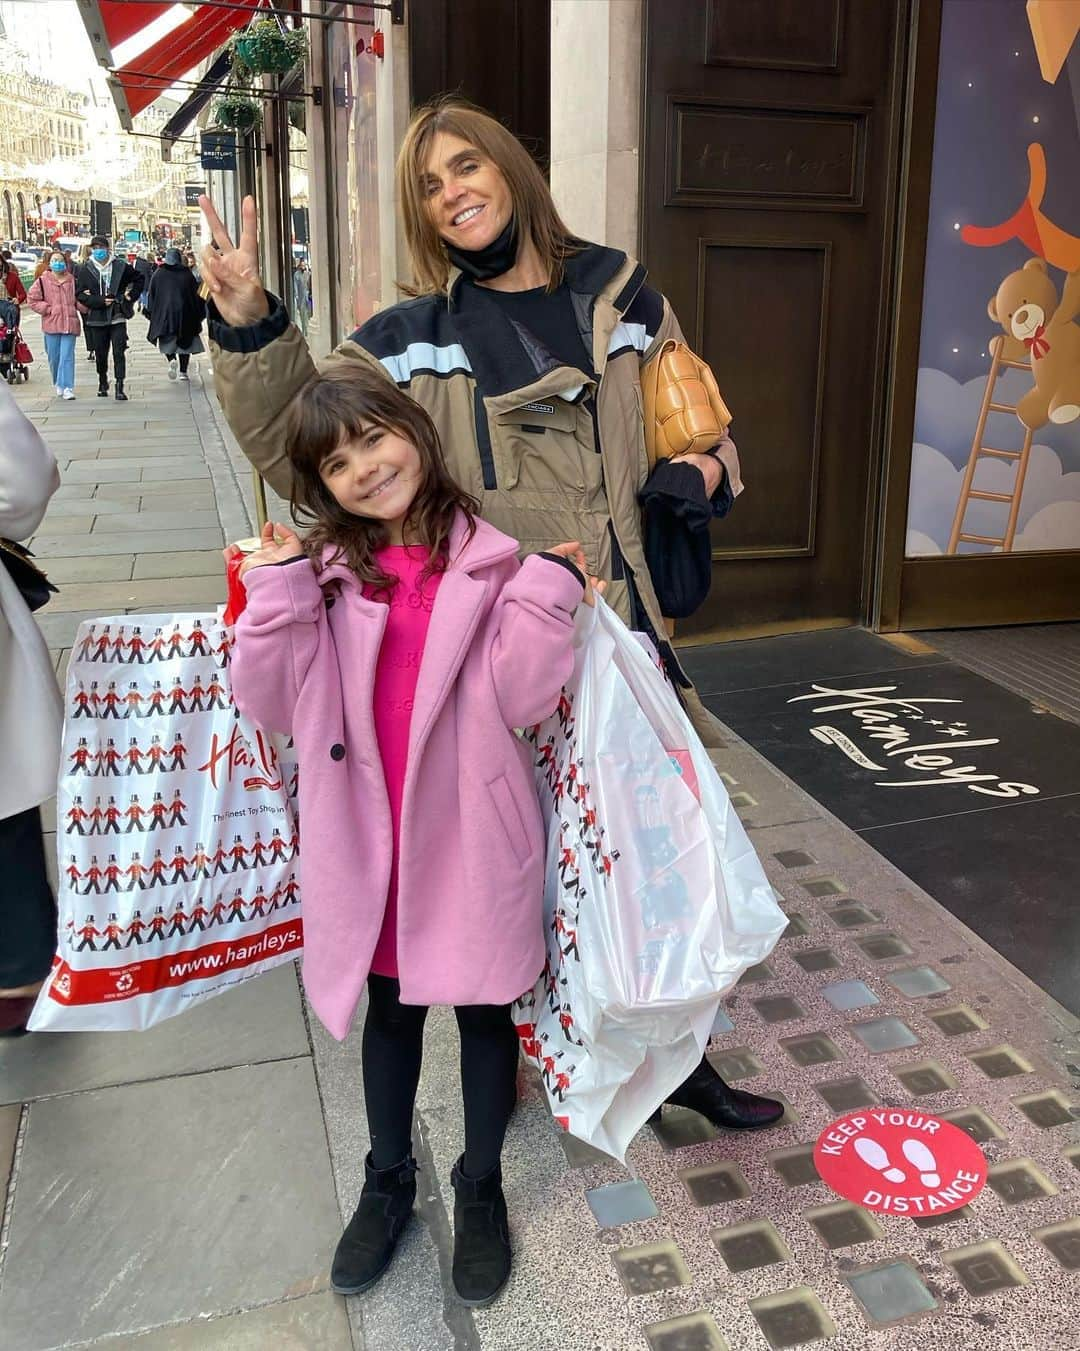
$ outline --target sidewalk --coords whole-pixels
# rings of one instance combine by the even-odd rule
[[[455,1303],[449,1280],[453,1207],[448,1175],[462,1138],[456,1033],[448,1010],[432,1013],[417,1111],[418,1213],[386,1278],[367,1296],[343,1302],[326,1288],[330,1254],[359,1190],[366,1143],[357,1030],[340,1046],[308,1014],[290,966],[144,1034],[37,1035],[0,1047],[0,1184],[8,1192],[0,1236],[0,1351],[73,1347],[253,1351],[754,1351],[816,1343],[833,1351],[999,1348],[1020,1351],[1076,1345],[1080,1244],[1077,1021],[733,732],[717,763],[792,921],[773,958],[746,975],[717,1020],[711,1056],[724,1076],[758,1092],[780,1090],[790,1105],[783,1124],[762,1136],[720,1135],[694,1113],[673,1111],[638,1135],[628,1156],[635,1178],[554,1128],[536,1077],[523,1069],[503,1165],[516,1247],[515,1275],[499,1303],[475,1313]],[[76,403],[50,399],[43,361],[15,395],[58,454],[64,481],[33,546],[62,592],[39,617],[62,674],[78,619],[108,612],[207,608],[224,598],[220,546],[252,531],[248,473],[215,413],[206,357],[195,360],[192,384],[170,384],[137,319],[131,326],[129,404],[95,399],[90,365],[80,353]],[[810,1156],[818,1134],[837,1114],[871,1102],[918,1108],[955,1120],[984,1145],[991,1183],[973,1204],[940,1220],[871,1215],[839,1201],[818,1179]]]

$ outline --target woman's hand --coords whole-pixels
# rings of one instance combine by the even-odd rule
[[[704,453],[686,453],[671,457],[670,463],[678,463],[691,464],[698,468],[704,477],[706,498],[711,498],[720,486],[722,478],[723,466],[713,455]]]
[[[586,583],[583,598],[584,603],[590,606],[594,605],[594,592],[602,597],[608,583],[589,574],[584,553],[579,541],[564,543],[553,547],[546,552],[566,558],[574,564],[586,579]]]
[[[266,522],[261,533],[261,548],[246,557],[239,570],[241,579],[249,569],[260,566],[282,563],[294,558],[302,556],[304,552],[303,546],[297,534],[285,525]]]
[[[201,275],[224,322],[233,327],[250,326],[269,314],[269,307],[259,274],[256,225],[257,217],[254,199],[250,196],[244,197],[241,208],[242,228],[238,244],[234,245],[224,225],[209,198],[204,195],[199,197],[199,203],[213,236],[217,248],[207,248],[202,252]]]

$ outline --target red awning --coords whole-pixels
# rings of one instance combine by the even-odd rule
[[[234,31],[244,26],[263,0],[233,0],[234,8],[198,5],[191,17],[119,68],[114,67],[113,47],[138,33],[157,17],[174,7],[170,4],[136,4],[121,0],[78,0],[86,27],[101,63],[111,67],[108,81],[123,128],[132,129],[132,119],[162,95],[172,83],[190,73],[198,64],[219,49]]]

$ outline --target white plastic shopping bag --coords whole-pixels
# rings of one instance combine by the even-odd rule
[[[575,669],[554,716],[526,733],[535,750],[538,788],[549,828],[544,897],[548,957],[541,980],[515,1007],[515,1019],[525,1052],[539,1067],[556,1120],[568,1131],[621,1160],[634,1135],[659,1103],[684,1080],[701,1058],[721,999],[748,967],[767,957],[787,923],[719,776],[672,689],[640,643],[607,605],[578,608]]]
[[[57,802],[59,949],[28,1026],[35,1031],[143,1029],[302,953],[302,927],[298,881],[297,774],[291,742],[256,729],[232,704],[228,672],[231,632],[214,613],[104,618],[80,625],[68,670],[62,762]]]

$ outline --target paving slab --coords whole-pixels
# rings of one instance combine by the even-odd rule
[[[205,528],[218,527],[220,523],[216,510],[208,509],[197,510],[179,509],[166,510],[144,509],[129,515],[124,521],[125,528],[135,531],[181,530],[188,528]],[[95,529],[100,532],[107,531],[112,528],[108,519],[104,518],[96,522]]]
[[[70,485],[82,483],[88,484],[138,482],[142,476],[142,467],[139,461],[115,460],[105,460],[97,458],[89,460],[70,462],[63,472],[63,481]]]
[[[10,1351],[39,1351],[243,1309],[326,1290],[338,1219],[312,1065],[306,1058],[78,1094],[31,1105],[0,1290],[0,1328]]]
[[[225,600],[226,584],[223,566],[218,568],[218,576],[190,576],[180,582],[167,578],[68,584],[51,602],[57,612],[66,609],[82,611],[94,608],[100,616],[126,609],[137,613],[174,608],[181,610],[213,606]]]
[[[36,538],[33,545],[35,554],[41,558],[113,555],[130,551],[133,543],[133,534],[106,532],[79,539],[53,535],[43,535]],[[199,528],[201,529],[151,532],[138,532],[138,551],[142,553],[153,552],[164,553],[219,548],[224,544],[221,528]]]
[[[35,614],[35,619],[45,639],[47,646],[52,649],[60,649],[71,646],[80,623],[97,617],[99,612],[91,611],[67,612],[60,610],[51,612],[48,606]],[[51,572],[50,566],[45,563],[44,568],[47,574]]]
[[[133,574],[134,579],[185,578],[224,575],[224,564],[220,548],[206,551],[185,551],[180,553],[136,555]]]
[[[22,1111],[21,1105],[14,1104],[0,1107],[0,1198],[6,1197],[11,1174]]]
[[[135,561],[135,555],[127,554],[86,557],[55,558],[50,560],[47,569],[48,578],[58,585],[74,582],[111,581],[121,581],[130,578]],[[37,616],[42,618],[42,611]]]
[[[95,495],[80,498],[76,500],[57,500],[55,496],[50,501],[46,514],[45,521],[49,524],[58,518],[78,517],[89,514],[95,517],[130,513],[131,507],[130,502],[103,497],[99,498]]]
[[[39,529],[41,533],[54,536],[83,535],[89,534],[93,527],[96,517],[85,510],[87,504],[83,504],[84,512],[77,514],[70,514],[59,512],[55,514],[47,513]],[[33,539],[29,547],[33,548]]]
[[[197,1073],[226,1067],[307,1056],[309,1049],[293,965],[288,963],[143,1032],[75,1033],[38,1033],[12,1040],[0,1038],[0,1102],[15,1103],[109,1086]]]
[[[210,480],[210,472],[202,459],[167,460],[162,459],[144,464],[142,471],[142,481],[147,483],[157,481],[170,481],[181,478]]]
[[[331,1293],[325,1292],[273,1304],[244,1313],[187,1323],[120,1338],[107,1337],[93,1343],[94,1351],[252,1351],[355,1351],[343,1299]]]

